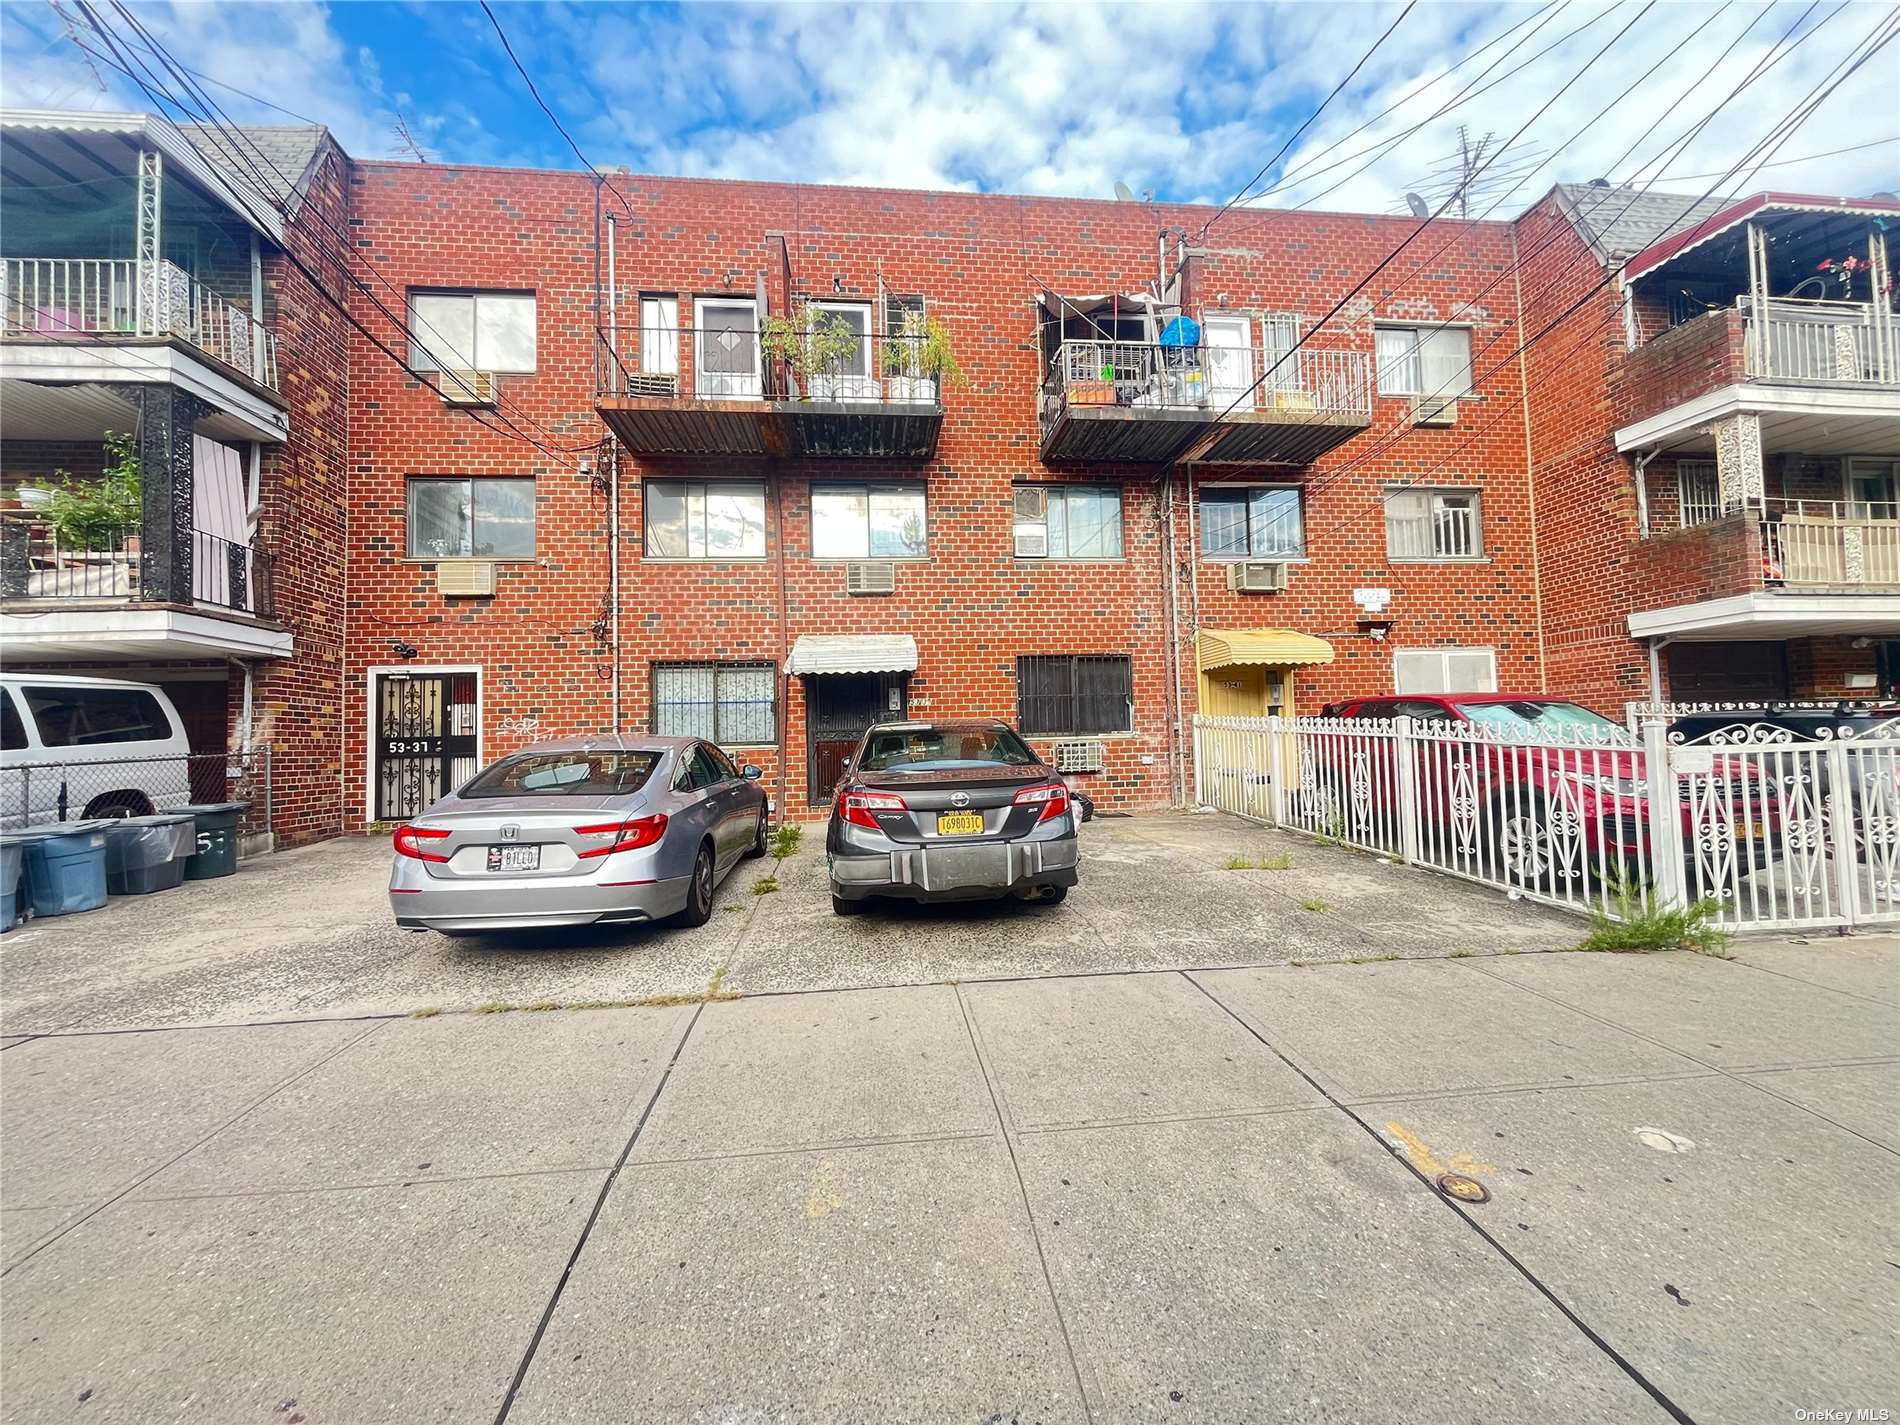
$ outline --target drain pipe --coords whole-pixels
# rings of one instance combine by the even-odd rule
[[[1646,468],[1660,452],[1660,444],[1636,455],[1634,465],[1634,477],[1639,519],[1640,536],[1647,539],[1651,532],[1646,480]]]
[[[1182,684],[1181,661],[1183,656],[1180,627],[1175,529],[1174,470],[1170,465],[1164,477],[1165,501],[1159,502],[1162,527],[1162,553],[1165,564],[1165,588],[1169,609],[1169,648],[1171,664],[1173,764],[1171,794],[1176,805],[1185,805],[1187,794],[1187,749],[1191,744],[1186,729],[1185,702]]]

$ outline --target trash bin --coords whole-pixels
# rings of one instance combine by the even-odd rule
[[[187,859],[195,853],[195,818],[189,814],[175,813],[114,820],[107,825],[106,874],[110,894],[147,894],[174,888],[184,880]]]
[[[106,823],[96,820],[50,824],[29,829],[22,850],[26,900],[35,916],[56,916],[99,908],[105,904],[107,894],[105,873]]]
[[[0,931],[9,930],[18,922],[17,898],[22,874],[22,859],[24,840],[16,833],[0,835]]]
[[[234,874],[237,866],[237,852],[241,818],[249,804],[245,802],[222,802],[189,805],[179,810],[191,815],[195,823],[195,850],[186,863],[184,877],[190,880],[212,879]]]

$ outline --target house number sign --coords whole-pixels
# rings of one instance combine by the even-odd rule
[[[444,750],[444,738],[387,738],[382,740],[381,749],[384,756],[441,755]]]

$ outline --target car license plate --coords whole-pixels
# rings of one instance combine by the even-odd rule
[[[487,848],[487,871],[492,872],[517,871],[534,871],[539,869],[540,845],[523,846],[491,846]]]
[[[975,812],[960,811],[939,813],[936,830],[940,836],[981,835],[985,829],[983,815]]]

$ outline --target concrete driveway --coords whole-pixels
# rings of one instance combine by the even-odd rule
[[[833,916],[825,884],[821,828],[808,828],[802,848],[783,863],[743,861],[722,886],[712,922],[698,930],[628,928],[460,939],[395,930],[384,895],[390,852],[385,838],[352,838],[244,862],[237,876],[150,897],[115,900],[105,911],[35,922],[0,939],[0,1033],[207,1023],[478,1007],[482,1004],[588,1003],[700,994],[714,980],[743,993],[1150,968],[1180,968],[1556,948],[1573,944],[1583,932],[1577,920],[1466,885],[1207,813],[1096,820],[1085,828],[1083,882],[1061,906],[888,907],[856,919]],[[1226,870],[1236,855],[1256,859],[1286,855],[1287,870]],[[755,895],[752,888],[775,871],[780,891]]]

